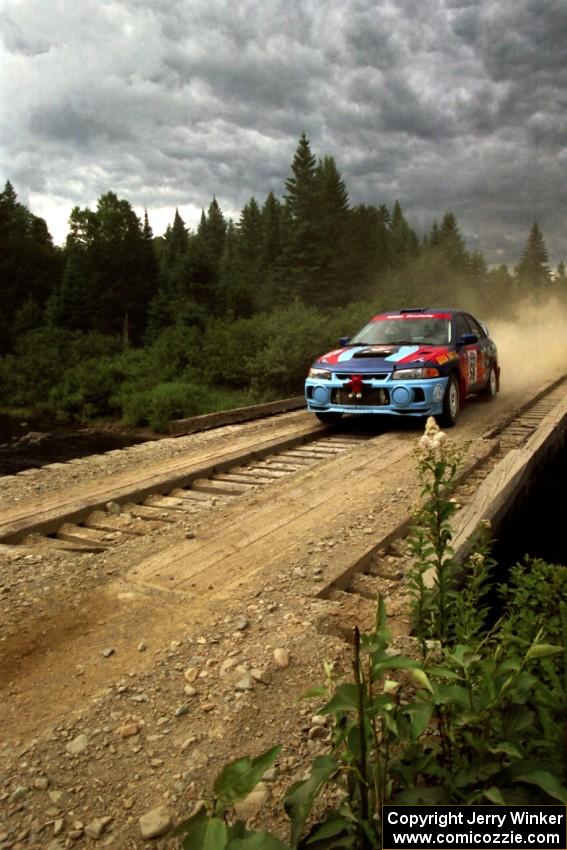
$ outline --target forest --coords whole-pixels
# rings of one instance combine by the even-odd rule
[[[214,197],[194,232],[187,227],[178,211],[163,236],[154,237],[147,214],[141,221],[128,201],[109,191],[99,198],[95,209],[74,207],[64,247],[55,246],[45,222],[21,204],[10,181],[0,194],[0,406],[3,411],[39,412],[60,420],[93,422],[110,417],[128,426],[146,424],[163,431],[171,419],[302,393],[304,375],[314,357],[336,344],[339,336],[352,333],[377,311],[418,304],[465,307],[482,317],[509,314],[520,300],[529,297],[537,304],[553,293],[567,299],[567,276],[563,261],[552,271],[542,231],[534,222],[512,271],[505,265],[489,268],[481,252],[469,252],[454,214],[449,211],[424,234],[418,234],[406,219],[401,205],[353,205],[333,157],[316,158],[305,135],[301,136],[280,199],[270,192],[262,203],[251,197],[236,221],[226,218]]]

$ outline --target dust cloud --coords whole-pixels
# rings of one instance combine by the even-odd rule
[[[488,327],[489,333],[498,348],[501,371],[501,391],[503,396],[532,388],[539,383],[541,386],[567,372],[567,304],[558,298],[550,298],[546,303],[538,305],[527,301],[513,307],[509,318],[504,318],[500,315],[491,320],[489,316],[476,314]]]

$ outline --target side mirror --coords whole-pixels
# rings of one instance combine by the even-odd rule
[[[465,346],[475,344],[478,342],[478,338],[477,334],[471,333],[464,333],[460,338],[458,342],[458,346]]]
[[[339,339],[339,346],[347,346],[350,341],[350,336],[344,336]]]

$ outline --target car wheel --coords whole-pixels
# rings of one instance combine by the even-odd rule
[[[480,393],[482,397],[488,401],[493,401],[496,397],[499,388],[498,385],[498,378],[496,370],[492,365],[489,370],[488,378],[485,386]]]
[[[443,406],[442,413],[436,418],[439,425],[443,427],[453,427],[456,423],[460,406],[460,398],[459,385],[455,375],[451,375],[448,382],[443,400]]]
[[[342,413],[338,412],[322,412],[320,413],[316,413],[317,418],[324,424],[334,424],[338,422],[342,417]]]

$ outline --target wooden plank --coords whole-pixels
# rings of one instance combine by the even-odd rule
[[[476,533],[482,520],[489,521],[495,534],[503,518],[521,492],[528,487],[542,465],[564,445],[567,431],[567,396],[542,421],[540,426],[523,445],[510,451],[496,466],[482,482],[472,500],[453,519],[453,539],[452,543],[456,560],[462,563],[473,547]],[[424,580],[430,588],[434,582],[434,571],[431,570],[424,574]]]
[[[205,589],[221,575],[235,581],[252,560],[251,547],[266,548],[268,560],[297,543],[300,527],[311,522],[317,529],[334,522],[341,508],[337,506],[337,493],[343,493],[342,500],[346,503],[355,500],[357,492],[366,495],[379,483],[381,473],[397,461],[408,457],[414,448],[411,440],[400,442],[396,434],[390,439],[381,437],[381,443],[387,450],[377,454],[371,439],[354,462],[352,456],[345,456],[329,467],[323,487],[318,476],[312,476],[303,481],[301,488],[294,487],[291,481],[282,483],[275,507],[275,498],[255,504],[243,515],[237,516],[227,522],[226,518],[217,520],[197,539],[185,540],[145,560],[129,575],[131,579],[162,587],[196,593],[195,587]],[[355,545],[359,548],[369,545],[362,536]],[[345,488],[345,477],[348,473],[349,485]],[[256,560],[262,564],[262,555]]]
[[[306,402],[304,396],[299,396],[251,406],[244,407],[172,421],[169,425],[169,433],[173,435],[185,435],[208,429],[242,422],[279,413],[306,408]]]
[[[81,523],[92,510],[104,508],[109,501],[120,503],[142,501],[146,496],[186,486],[196,479],[205,478],[253,459],[258,459],[317,438],[321,434],[322,426],[313,426],[289,432],[283,436],[258,441],[257,435],[247,435],[241,449],[219,452],[217,447],[207,447],[206,451],[196,450],[193,458],[179,457],[166,461],[157,461],[141,470],[138,468],[120,475],[118,479],[112,475],[70,487],[65,491],[30,500],[3,511],[0,527],[0,542],[17,542],[32,531],[47,534],[56,532],[63,521]]]

